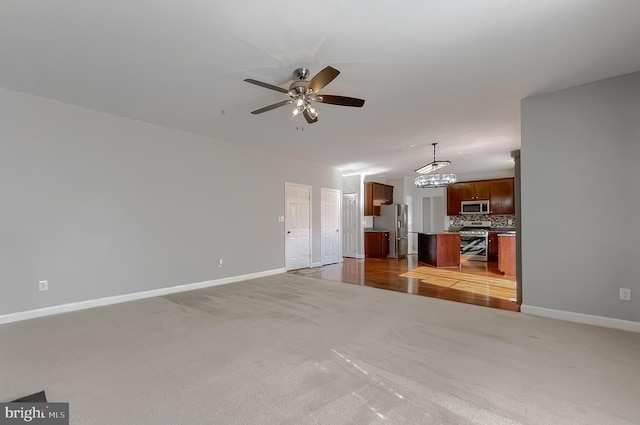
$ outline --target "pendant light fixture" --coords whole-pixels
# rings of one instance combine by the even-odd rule
[[[437,143],[432,143],[433,147],[434,155],[433,161],[414,171],[420,174],[415,180],[416,187],[421,188],[429,188],[442,187],[456,182],[456,175],[451,173],[441,173],[429,174],[446,166],[451,164],[451,161],[436,161],[436,156],[435,152]]]

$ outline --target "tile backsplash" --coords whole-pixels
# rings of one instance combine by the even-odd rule
[[[515,227],[515,215],[484,215],[480,214],[476,215],[470,215],[450,216],[450,227],[461,227],[463,221],[491,221],[492,227],[503,228],[510,228]]]

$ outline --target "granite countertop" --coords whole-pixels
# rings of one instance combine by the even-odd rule
[[[488,229],[491,232],[516,232],[516,228],[514,227],[493,227]],[[444,231],[446,232],[458,232],[463,228],[459,227],[451,227],[447,230]]]
[[[364,231],[365,232],[390,232],[387,230],[381,230],[369,228],[365,228]]]

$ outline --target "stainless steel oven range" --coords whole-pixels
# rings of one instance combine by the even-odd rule
[[[460,254],[466,256],[467,260],[474,261],[488,261],[488,241],[489,229],[491,226],[491,221],[463,221],[463,227],[459,230],[460,238]]]

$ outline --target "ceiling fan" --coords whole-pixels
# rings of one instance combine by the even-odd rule
[[[286,94],[291,98],[253,111],[252,114],[259,114],[286,105],[293,104],[293,108],[290,117],[295,118],[301,113],[309,124],[318,122],[318,113],[311,103],[316,102],[338,105],[356,107],[362,107],[365,101],[363,99],[341,96],[319,94],[318,92],[336,78],[340,72],[331,66],[327,66],[315,75],[311,80],[307,81],[309,74],[309,69],[305,68],[297,68],[293,73],[293,81],[287,89],[267,83],[252,79],[245,79],[244,81],[266,88]]]

